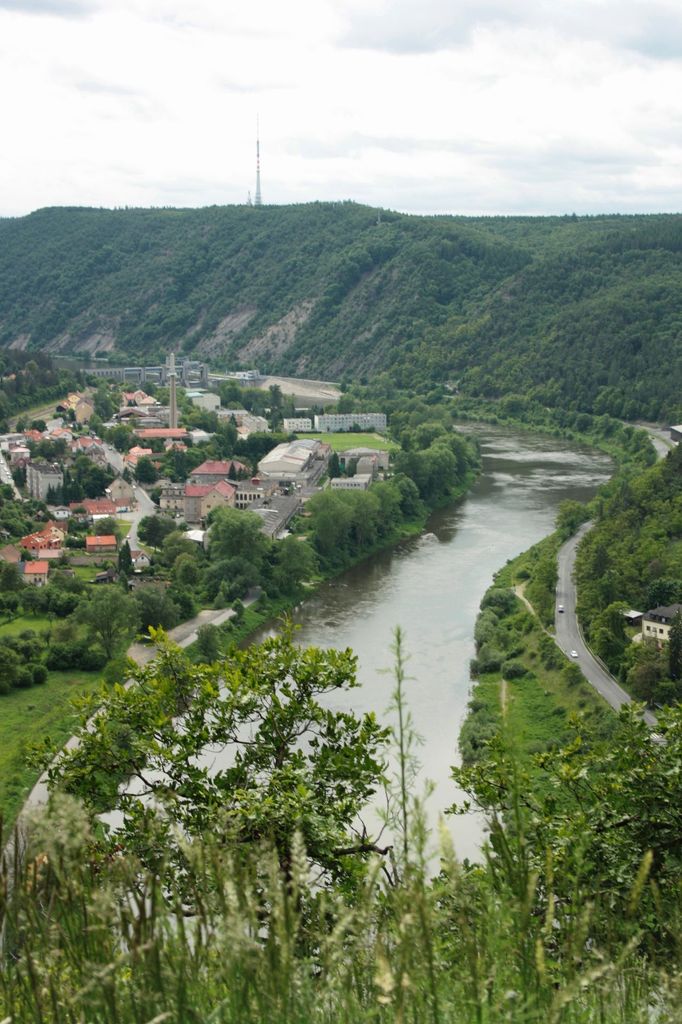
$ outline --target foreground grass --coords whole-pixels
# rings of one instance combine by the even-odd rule
[[[0,976],[0,1015],[13,1024],[155,1024],[509,1024],[671,1024],[679,1020],[681,980],[679,951],[673,945],[664,967],[658,968],[629,936],[637,937],[636,898],[631,926],[626,923],[605,949],[593,941],[600,928],[587,890],[577,886],[570,904],[547,914],[553,900],[524,868],[523,841],[507,833],[508,864],[464,869],[444,846],[439,879],[427,878],[418,842],[410,841],[409,858],[393,885],[383,883],[378,863],[369,863],[353,894],[309,888],[309,866],[301,842],[293,843],[290,869],[286,874],[267,845],[237,852],[209,834],[193,843],[182,880],[145,871],[121,847],[113,857],[97,857],[95,837],[81,809],[60,799],[47,819],[38,823],[18,886],[0,866],[0,881],[10,898],[0,902],[0,923],[6,956]]]
[[[15,690],[0,699],[0,810],[6,825],[10,825],[15,819],[25,799],[38,777],[36,769],[27,765],[26,756],[29,745],[47,735],[60,746],[73,734],[76,718],[72,706],[74,698],[96,691],[100,685],[101,673],[81,671],[50,671],[46,684],[23,690]]]

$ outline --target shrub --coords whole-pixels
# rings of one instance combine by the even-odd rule
[[[503,658],[503,654],[497,649],[490,644],[486,644],[480,649],[478,660],[479,673],[488,673],[498,671],[501,666]]]
[[[35,664],[31,666],[32,678],[33,685],[42,685],[47,681],[48,673],[46,667],[42,664]]]
[[[515,611],[516,607],[516,598],[512,590],[505,588],[491,588],[485,595],[481,603],[481,609],[491,608],[504,617]]]
[[[522,677],[526,675],[528,670],[526,668],[520,661],[508,660],[503,663],[502,668],[503,675],[509,680]]]
[[[17,671],[13,684],[15,688],[30,688],[33,684],[33,677],[31,669],[29,666],[21,666]]]

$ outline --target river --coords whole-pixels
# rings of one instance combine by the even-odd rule
[[[470,688],[468,665],[474,654],[473,631],[480,602],[496,571],[509,560],[551,532],[559,503],[566,499],[588,500],[613,471],[606,455],[559,440],[487,427],[476,428],[483,454],[483,471],[467,496],[456,505],[438,511],[430,518],[426,533],[379,554],[323,586],[295,613],[299,643],[324,647],[350,647],[357,653],[360,687],[348,693],[348,706],[357,712],[374,710],[384,722],[393,684],[390,673],[392,632],[396,626],[402,627],[409,656],[407,694],[415,726],[423,741],[417,752],[422,766],[420,788],[429,780],[435,787],[426,807],[431,821],[460,796],[449,775],[450,766],[458,761],[457,735],[465,715]],[[459,857],[475,857],[481,842],[481,821],[475,814],[448,819]]]

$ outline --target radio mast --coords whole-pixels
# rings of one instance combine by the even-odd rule
[[[259,119],[257,115],[257,126],[256,149],[256,188],[254,205],[258,206],[262,205],[260,169],[260,154],[259,131]]]

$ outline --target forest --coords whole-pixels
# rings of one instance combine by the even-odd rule
[[[414,217],[348,203],[314,203],[300,206],[187,209],[44,209],[22,218],[0,220],[0,345],[34,351],[109,355],[111,360],[157,359],[171,348],[231,368],[257,366],[260,370],[362,383],[386,372],[398,387],[423,391],[446,384],[461,396],[494,399],[521,394],[542,405],[622,418],[682,419],[677,381],[682,378],[682,219],[679,215],[569,217]]]

